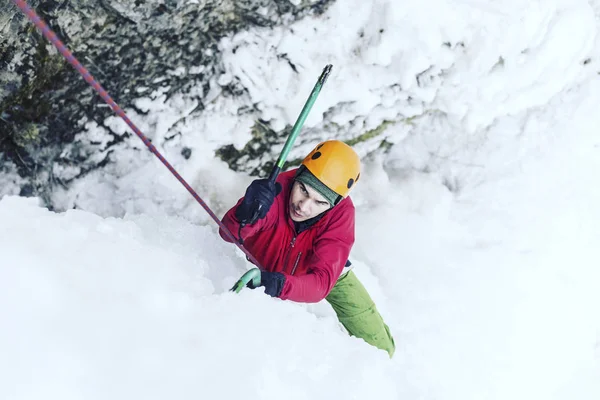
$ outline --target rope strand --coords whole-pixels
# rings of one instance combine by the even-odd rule
[[[244,252],[249,260],[258,267],[262,269],[261,265],[251,253],[240,244],[230,231],[195,191],[162,155],[150,141],[129,118],[122,109],[109,95],[106,91],[81,64],[51,29],[24,0],[12,0],[29,19],[41,32],[58,50],[71,65],[80,73],[84,80],[90,84],[93,88],[118,116],[122,118],[125,122],[142,141],[148,148],[168,169],[212,218],[226,234],[229,239],[239,248]]]

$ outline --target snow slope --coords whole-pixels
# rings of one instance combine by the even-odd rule
[[[218,96],[201,118],[181,124],[181,137],[159,147],[220,216],[236,201],[251,178],[232,172],[214,158],[214,149],[227,142],[246,143],[252,117],[236,115],[243,102],[259,104],[264,119],[279,127],[292,122],[324,63],[334,63],[334,72],[307,122],[310,134],[290,157],[305,153],[333,122],[348,137],[393,120],[383,134],[394,146],[389,152],[367,155],[377,143],[358,145],[366,170],[353,195],[357,208],[357,242],[351,258],[394,334],[398,348],[394,359],[343,333],[327,304],[304,305],[272,299],[257,290],[234,295],[226,291],[248,265],[237,250],[219,240],[215,225],[163,167],[133,138],[105,171],[92,174],[63,196],[65,205],[85,208],[57,215],[37,206],[36,201],[6,196],[0,202],[0,320],[7,329],[0,330],[0,398],[14,399],[53,398],[235,398],[528,399],[600,399],[600,210],[600,163],[598,51],[598,1],[515,1],[375,1],[371,2],[339,1],[325,14],[284,28],[241,33],[222,42],[226,69],[221,85],[235,79],[249,91],[245,101]],[[160,98],[139,100],[149,117],[132,116],[155,139],[195,106],[183,97],[166,102]],[[80,136],[100,140],[103,128],[91,126]],[[179,156],[179,145],[195,148],[190,161]],[[124,126],[113,118],[106,123],[117,131]]]

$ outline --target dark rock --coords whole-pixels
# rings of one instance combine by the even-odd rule
[[[181,152],[182,156],[186,159],[188,159],[190,158],[192,153],[192,149],[188,148],[189,147],[184,147]]]
[[[159,88],[166,88],[167,99],[179,93],[189,93],[192,87],[204,87],[204,93],[195,99],[200,104],[194,112],[203,112],[203,98],[208,92],[208,83],[213,76],[222,74],[217,42],[223,37],[254,26],[271,27],[292,22],[309,14],[322,13],[333,0],[325,0],[310,4],[302,2],[298,7],[286,0],[206,0],[196,4],[181,0],[83,0],[79,1],[33,0],[28,2],[122,108],[133,107],[133,101],[141,95],[136,89],[143,87],[150,93]],[[90,87],[37,30],[12,2],[0,4],[0,116],[0,154],[17,166],[20,176],[29,182],[23,193],[37,195],[49,202],[54,185],[68,186],[71,181],[110,162],[110,147],[122,142],[126,136],[111,132],[113,139],[101,149],[107,157],[91,157],[99,149],[94,144],[64,151],[66,145],[73,143],[76,134],[82,131],[82,122],[93,121],[102,126],[105,119],[113,113]],[[75,165],[82,171],[74,177],[56,177],[52,172],[55,167],[69,167]],[[201,65],[205,67],[201,74],[171,74],[167,72]],[[224,95],[239,96],[244,91],[233,85],[224,89]],[[184,150],[181,154],[188,159],[192,152]]]

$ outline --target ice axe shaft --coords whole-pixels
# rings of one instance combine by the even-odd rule
[[[309,113],[313,106],[322,88],[330,74],[333,66],[329,64],[325,66],[304,106],[293,127],[286,141],[277,161],[274,166],[269,176],[269,180],[274,184],[284,165],[298,135],[307,118]],[[261,211],[262,205],[258,204],[250,220],[241,222],[243,226],[252,224],[256,222]]]
[[[278,175],[283,167],[291,149],[304,123],[322,88],[331,72],[332,65],[328,64],[323,70],[309,97],[306,102],[289,135],[277,161],[271,172],[269,179],[274,183]]]

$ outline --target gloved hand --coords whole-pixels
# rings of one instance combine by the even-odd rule
[[[265,287],[265,293],[273,297],[279,297],[281,294],[286,279],[284,274],[279,272],[275,272],[261,271],[261,282],[259,286],[254,286],[250,280],[246,286],[251,289],[254,289],[261,286]]]
[[[253,224],[259,219],[264,218],[267,214],[274,201],[274,199],[281,189],[281,185],[273,183],[268,179],[259,179],[253,181],[248,187],[243,200],[235,211],[235,215],[238,220],[246,224]]]

